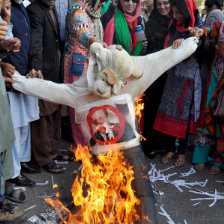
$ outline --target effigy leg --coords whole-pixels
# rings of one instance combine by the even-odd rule
[[[144,217],[148,217],[151,221],[152,224],[157,224],[156,210],[155,205],[155,200],[150,180],[147,178],[147,170],[145,169],[147,165],[146,163],[144,154],[140,145],[136,147],[131,148],[124,150],[124,151],[123,155],[128,161],[131,166],[133,166],[134,176],[135,178],[133,182],[133,189],[136,193],[137,198],[140,199],[141,203],[138,207],[137,209],[139,214],[141,218],[141,223],[145,224],[149,224],[150,222]]]

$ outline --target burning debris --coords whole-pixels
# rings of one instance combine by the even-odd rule
[[[35,215],[29,218],[28,221],[34,224],[58,224],[59,219],[57,214],[57,210],[55,209],[47,209],[46,211],[39,214],[40,215]]]
[[[126,224],[133,223],[140,219],[135,207],[140,204],[140,200],[136,197],[131,185],[134,178],[134,172],[131,166],[129,166],[121,151],[117,151],[103,155],[99,155],[95,157],[90,153],[90,149],[87,147],[79,147],[75,151],[77,161],[82,161],[81,176],[77,175],[72,187],[73,204],[74,204],[73,212],[63,206],[63,205],[59,200],[59,193],[56,193],[57,200],[49,198],[45,200],[55,208],[56,208],[62,223],[76,224],[102,223],[107,224],[122,223]],[[145,217],[148,221],[150,223],[149,217]]]

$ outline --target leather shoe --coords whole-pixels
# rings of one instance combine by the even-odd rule
[[[22,174],[19,175],[19,176],[13,179],[7,180],[12,183],[13,183],[18,186],[27,187],[33,187],[37,184],[36,183],[24,175]]]
[[[53,161],[50,162],[50,163],[42,167],[46,170],[46,171],[50,173],[57,174],[64,173],[66,169],[66,168],[57,164]]]
[[[24,173],[34,174],[39,173],[42,171],[41,167],[40,167],[37,165],[31,162],[22,162],[21,165],[21,171]]]

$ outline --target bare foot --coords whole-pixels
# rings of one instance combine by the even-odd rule
[[[212,166],[211,168],[210,166],[209,173],[215,175],[220,173],[221,172],[221,168],[217,166]]]
[[[161,158],[161,163],[164,164],[168,164],[174,155],[176,153],[172,152],[168,152],[166,155]]]
[[[204,170],[205,166],[205,164],[195,164],[194,166],[195,170],[200,171]]]
[[[185,155],[183,154],[179,154],[177,159],[175,163],[174,162],[175,167],[180,167],[184,166],[185,162]]]

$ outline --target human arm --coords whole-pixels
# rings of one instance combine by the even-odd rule
[[[210,39],[218,37],[220,28],[221,28],[222,22],[218,22],[213,24],[209,27],[200,28],[194,27],[195,28],[189,27],[189,31],[192,36],[196,36],[196,37],[200,38],[204,36],[205,36],[206,39]]]
[[[93,42],[97,42],[102,43],[102,45],[105,47],[107,47],[106,43],[103,43],[99,40],[96,38],[94,34],[90,32],[89,25],[89,17],[87,17],[87,15],[85,11],[78,9],[80,10],[75,10],[70,14],[69,21],[71,29],[71,31],[77,39],[81,44],[83,46],[88,49],[90,48],[90,46]]]

